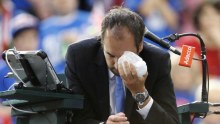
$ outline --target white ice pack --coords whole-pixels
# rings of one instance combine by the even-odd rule
[[[141,57],[140,57],[136,54],[132,52],[128,51],[125,51],[122,56],[118,59],[118,64],[121,64],[122,62],[123,69],[125,72],[126,74],[124,62],[127,61],[129,63],[131,63],[135,66],[138,77],[142,77],[143,75],[147,73],[147,66],[145,62],[146,61],[143,61]]]

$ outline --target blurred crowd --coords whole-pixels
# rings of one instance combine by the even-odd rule
[[[220,96],[216,95],[220,92],[220,0],[0,0],[0,53],[10,48],[23,51],[43,49],[47,54],[57,73],[64,73],[65,60],[65,56],[68,45],[74,43],[79,42],[80,40],[100,35],[100,29],[102,20],[108,10],[115,6],[121,6],[129,8],[142,16],[147,28],[158,36],[162,38],[175,33],[199,33],[205,43],[208,63],[208,71],[210,80],[209,101],[212,102],[220,102]],[[201,96],[202,74],[201,61],[193,61],[191,68],[183,67],[178,65],[179,61],[179,56],[171,54],[172,69],[171,74],[173,80],[176,96],[177,106],[196,101],[201,101]],[[201,58],[200,56],[201,52],[199,40],[197,38],[190,36],[180,38],[174,43],[171,44],[181,50],[182,45],[194,46],[196,50],[195,58]],[[6,91],[15,81],[6,77],[9,69],[4,61],[0,56],[0,91]],[[9,124],[13,123],[10,116],[10,108],[0,105],[0,124]],[[205,119],[195,121],[195,123],[202,124],[220,124],[220,115],[209,115]],[[151,41],[145,39],[146,41],[157,45]]]

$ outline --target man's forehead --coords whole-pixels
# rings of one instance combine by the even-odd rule
[[[127,35],[131,35],[131,33],[127,27],[123,26],[115,26],[112,28],[107,28],[106,33],[106,35],[111,36],[113,38],[118,39],[116,40],[121,40],[127,37],[125,36]]]
[[[116,26],[114,27],[110,30],[108,31],[111,31],[114,35],[119,36],[123,36],[123,32],[125,28],[126,27]]]

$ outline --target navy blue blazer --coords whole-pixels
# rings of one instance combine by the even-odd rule
[[[106,121],[110,113],[109,90],[109,83],[108,70],[103,51],[100,41],[95,38],[82,41],[78,43],[72,44],[68,47],[68,50],[66,56],[66,64],[65,73],[68,80],[68,86],[75,93],[83,94],[85,96],[84,109],[75,111],[73,119],[75,124],[98,124],[103,121]],[[143,119],[140,115],[136,110],[137,106],[129,90],[126,91],[125,112],[126,115],[131,124],[178,124],[178,117],[175,97],[174,92],[173,85],[170,74],[171,68],[170,55],[165,51],[155,46],[148,43],[144,43],[143,49],[139,55],[147,64],[149,74],[145,82],[145,85],[150,95],[154,100],[153,104],[146,119]]]

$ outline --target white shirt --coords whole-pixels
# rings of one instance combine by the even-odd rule
[[[114,76],[115,77],[113,73],[109,70],[109,91],[110,97],[109,95],[110,101],[110,114],[112,115],[116,114],[115,100],[114,96],[115,88],[115,80]],[[142,117],[144,119],[146,118],[149,112],[151,107],[152,107],[153,101],[152,97],[149,102],[146,106],[141,109],[137,110],[137,111]],[[124,85],[124,83],[123,83],[125,95],[126,97],[126,89]]]

